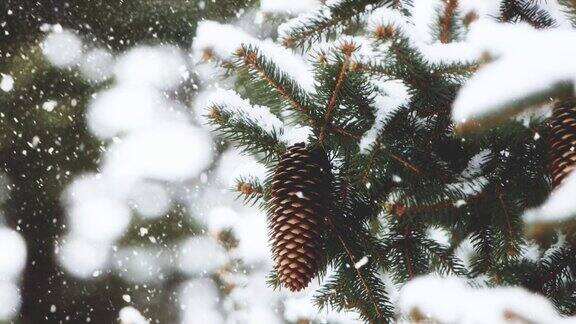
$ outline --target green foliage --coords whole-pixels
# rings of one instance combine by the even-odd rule
[[[393,1],[349,1],[345,0],[294,26],[283,40],[283,46],[299,48],[304,51],[319,40],[333,40],[342,35],[361,35],[373,40],[376,59],[359,58],[357,45],[352,42],[335,42],[331,48],[320,52],[314,66],[315,90],[307,92],[255,47],[242,47],[233,68],[243,78],[240,85],[246,89],[243,93],[257,103],[269,106],[272,112],[285,122],[297,122],[312,128],[311,146],[321,146],[330,156],[334,181],[332,214],[328,218],[329,234],[325,241],[325,258],[320,275],[326,277],[315,299],[319,306],[340,309],[355,309],[366,322],[383,323],[393,321],[394,312],[382,278],[387,275],[396,283],[403,283],[416,276],[433,272],[458,275],[473,279],[486,278],[491,285],[520,285],[545,295],[565,314],[574,314],[575,284],[573,253],[568,246],[555,250],[535,264],[528,262],[522,253],[529,242],[525,235],[522,217],[525,210],[540,205],[549,194],[546,143],[538,137],[547,133],[545,120],[533,119],[525,123],[510,121],[481,134],[455,135],[450,115],[452,103],[460,86],[476,69],[481,62],[446,64],[429,63],[402,30],[386,25],[376,32],[353,27],[362,15],[382,6],[399,9],[408,18],[410,14],[410,3]],[[231,122],[229,117],[211,119],[226,137],[251,153],[266,156],[266,162],[274,162],[273,155],[283,152],[276,134],[261,135],[250,121],[241,118]],[[386,115],[373,143],[363,152],[359,147],[360,138],[376,123],[377,81],[401,80],[410,94],[409,102]],[[527,21],[539,27],[553,26],[555,22],[533,1],[503,1],[501,19],[507,21]],[[459,40],[463,25],[457,11],[443,7],[438,12],[436,38],[447,42]],[[514,103],[516,110],[543,103],[543,98],[564,96],[570,87],[562,83],[548,92]],[[265,186],[242,178],[238,184],[248,184],[257,190],[244,196],[249,203],[259,201],[266,205]],[[456,252],[464,241],[469,241],[475,250],[465,266]],[[427,233],[433,229],[447,231],[448,245],[437,243]],[[271,282],[278,286],[278,281],[272,276]]]
[[[341,34],[343,30],[358,20],[361,15],[380,7],[391,7],[400,2],[397,0],[343,0],[334,5],[328,6],[329,13],[325,12],[320,12],[315,16],[305,21],[298,22],[282,40],[283,44],[288,47],[299,47],[308,48],[315,42],[321,40],[332,39]]]
[[[501,5],[501,20],[508,22],[516,22],[521,21],[526,22],[537,28],[543,28],[555,26],[556,24],[555,20],[545,11],[538,7],[538,1],[528,0],[504,0]]]
[[[254,155],[263,155],[262,160],[269,161],[276,158],[285,150],[285,146],[280,142],[279,137],[284,130],[282,129],[274,129],[270,132],[262,129],[259,124],[240,110],[236,111],[230,110],[230,107],[214,105],[211,110],[208,116],[210,123],[215,126],[216,130],[225,139],[239,144],[244,151]]]

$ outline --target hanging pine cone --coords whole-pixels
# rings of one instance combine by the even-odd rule
[[[288,148],[281,158],[276,168],[272,181],[272,197],[270,201],[271,211],[269,226],[273,254],[279,279],[283,286],[293,291],[298,291],[306,287],[318,271],[318,262],[322,254],[322,243],[326,230],[325,220],[330,209],[331,178],[330,165],[325,153],[319,149],[311,150],[305,147],[304,143],[299,143]]]
[[[551,130],[549,142],[550,166],[550,173],[552,180],[552,189],[556,188],[572,170],[576,169],[576,100],[565,100],[557,103],[554,108],[551,120]]]

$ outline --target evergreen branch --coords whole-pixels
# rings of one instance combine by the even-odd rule
[[[268,161],[276,158],[286,150],[285,145],[280,141],[279,137],[284,129],[274,129],[270,132],[266,131],[256,122],[241,112],[231,112],[224,106],[214,105],[207,117],[210,124],[216,127],[216,131],[220,133],[225,140],[231,141],[237,144],[245,151],[254,155],[264,154],[263,160]]]
[[[448,78],[443,78],[439,75],[431,72],[433,67],[412,44],[409,38],[400,30],[395,30],[390,35],[382,38],[378,35],[374,35],[377,43],[386,43],[388,46],[388,55],[380,62],[368,62],[362,64],[362,68],[375,72],[378,72],[395,79],[402,80],[409,89],[412,96],[411,107],[421,115],[427,116],[434,115],[445,115],[449,110],[455,95],[457,88],[455,85],[449,82]]]
[[[506,227],[506,231],[508,238],[508,244],[510,244],[513,240],[513,232],[511,224],[510,217],[507,205],[505,201],[504,202],[503,194],[498,189],[497,192],[497,198],[504,215]],[[510,254],[515,253],[515,249],[512,246],[508,246],[508,251],[506,251]]]
[[[314,128],[317,123],[311,114],[311,109],[312,101],[308,94],[300,87],[296,81],[290,78],[287,74],[283,72],[271,61],[262,56],[257,48],[250,46],[243,45],[236,53],[240,59],[240,64],[245,66],[251,71],[264,80],[271,90],[279,94],[285,101],[306,118]]]
[[[234,189],[238,194],[238,196],[242,196],[245,204],[249,204],[253,205],[258,202],[265,198],[265,192],[264,185],[258,181],[254,178],[250,177],[241,177],[236,180]]]
[[[444,9],[440,18],[440,42],[446,44],[450,42],[451,38],[451,28],[454,15],[458,6],[458,0],[447,0],[444,5]]]
[[[358,278],[361,282],[364,289],[367,292],[368,296],[367,296],[373,306],[375,312],[378,318],[384,318],[385,314],[380,310],[380,306],[375,296],[376,296],[372,290],[367,280],[364,276],[360,270],[356,265],[358,261],[354,255],[351,248],[344,238],[334,222],[331,216],[328,216],[326,219],[328,224],[338,240],[344,250],[346,255],[350,262],[350,266],[354,268]]]
[[[378,76],[385,77],[392,79],[396,79],[396,75],[394,69],[388,64],[384,65],[373,62],[357,62],[355,66],[355,70],[359,71]]]
[[[482,177],[477,179],[466,179],[465,182],[461,182],[446,184],[443,183],[439,184],[427,185],[417,184],[394,192],[388,197],[398,197],[386,203],[385,207],[388,212],[400,216],[407,214],[416,214],[425,213],[428,219],[435,218],[443,212],[445,214],[452,214],[451,210],[455,211],[455,214],[461,214],[457,210],[462,206],[457,203],[462,200],[468,204],[472,201],[480,199],[484,194],[484,188],[486,184]]]
[[[493,274],[494,268],[493,250],[494,250],[493,234],[489,228],[479,228],[472,234],[471,239],[476,254],[472,258],[470,264],[470,274],[474,277],[483,274]]]
[[[458,275],[467,275],[467,272],[463,264],[455,256],[450,253],[449,249],[442,246],[438,243],[430,239],[423,239],[422,244],[425,250],[429,253],[431,258],[434,258],[438,260],[439,269],[446,273],[451,272]]]
[[[549,102],[551,98],[564,98],[573,96],[573,86],[571,82],[559,82],[545,89],[531,93],[525,96],[509,102],[502,103],[496,108],[487,109],[492,113],[476,117],[457,124],[454,128],[455,134],[463,134],[467,132],[472,132],[480,130],[486,127],[489,127],[499,123],[507,118],[515,115],[521,112],[540,105]]]
[[[299,22],[297,26],[292,29],[282,40],[282,44],[286,47],[301,47],[305,44],[310,44],[314,41],[324,39],[336,34],[338,29],[342,29],[351,21],[378,8],[386,6],[393,6],[396,0],[343,0],[336,4],[328,6],[329,14],[323,14],[322,11],[318,11],[318,15],[314,18]]]
[[[399,162],[404,166],[409,169],[418,174],[422,173],[421,172],[418,167],[409,162],[397,155],[392,153],[388,153],[390,157]]]
[[[501,15],[500,19],[505,22],[516,22],[521,21],[526,22],[536,28],[547,28],[556,26],[556,21],[552,18],[548,12],[540,8],[537,3],[527,0],[506,0],[502,2],[500,10],[501,11]]]
[[[361,136],[350,132],[344,129],[333,126],[328,128],[330,129],[329,130],[336,133],[349,137],[355,140],[357,140],[361,139]]]
[[[393,316],[393,312],[385,293],[385,286],[377,276],[377,269],[370,264],[366,264],[358,269],[358,272],[362,272],[369,284],[374,290],[379,292],[377,296],[377,301],[380,305],[375,309],[373,305],[364,302],[366,294],[371,292],[365,290],[363,284],[355,279],[356,275],[352,268],[357,268],[339,260],[336,272],[324,285],[318,292],[315,297],[315,304],[321,308],[330,306],[337,311],[354,308],[358,310],[362,319],[366,322],[376,324],[389,322]]]
[[[351,43],[345,43],[341,45],[341,49],[344,54],[344,58],[340,65],[339,69],[338,76],[335,83],[334,88],[326,106],[325,111],[324,123],[320,131],[319,140],[320,144],[324,141],[326,133],[326,129],[330,124],[331,119],[333,111],[336,107],[338,98],[342,88],[347,72],[349,68],[350,60],[352,53],[355,49],[355,45]]]
[[[450,77],[453,76],[457,76],[466,77],[470,76],[477,71],[480,67],[480,63],[476,62],[468,62],[466,63],[439,64],[433,64],[433,68],[434,74],[439,75]]]

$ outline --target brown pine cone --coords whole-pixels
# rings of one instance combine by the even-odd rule
[[[554,108],[551,120],[551,131],[549,139],[550,171],[553,189],[560,185],[567,175],[576,168],[576,100],[565,100],[557,103]]]
[[[322,256],[323,241],[326,231],[326,224],[325,220],[329,212],[332,176],[331,177],[330,164],[325,153],[319,149],[311,150],[305,147],[304,143],[299,143],[288,148],[281,158],[276,168],[272,181],[271,215],[269,221],[269,231],[278,277],[283,286],[293,291],[299,291],[306,287],[318,272],[319,261]]]

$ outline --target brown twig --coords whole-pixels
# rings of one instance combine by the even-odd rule
[[[440,41],[445,44],[450,42],[450,33],[451,21],[458,5],[458,0],[447,0],[442,14],[440,18]]]
[[[330,97],[325,110],[325,119],[324,124],[321,129],[319,137],[319,141],[320,143],[324,142],[326,129],[330,123],[331,118],[334,110],[336,106],[337,99],[343,85],[348,68],[350,63],[350,59],[353,49],[351,51],[350,48],[353,48],[353,44],[346,43],[342,45],[342,51],[345,56],[344,60],[341,64],[337,79],[336,80],[335,86],[331,96]]]
[[[417,167],[407,161],[396,155],[395,154],[389,153],[389,156],[394,159],[401,163],[406,167],[410,169],[416,173],[420,174],[421,172]]]
[[[506,224],[508,235],[511,243],[513,235],[510,219],[510,215],[509,215],[507,206],[504,200],[503,195],[498,189],[497,192],[497,197],[500,203],[502,210],[503,210]],[[511,246],[509,246],[508,249],[508,254],[511,254],[515,251],[513,251]]]
[[[329,215],[326,219],[333,232],[335,233],[337,238],[343,247],[349,259],[352,264],[350,266],[354,268],[371,301],[374,306],[376,314],[380,317],[382,317],[379,307],[371,290],[370,287],[364,278],[364,277],[360,271],[355,265],[357,261],[347,243],[342,237],[342,235],[337,228],[333,221]]]

